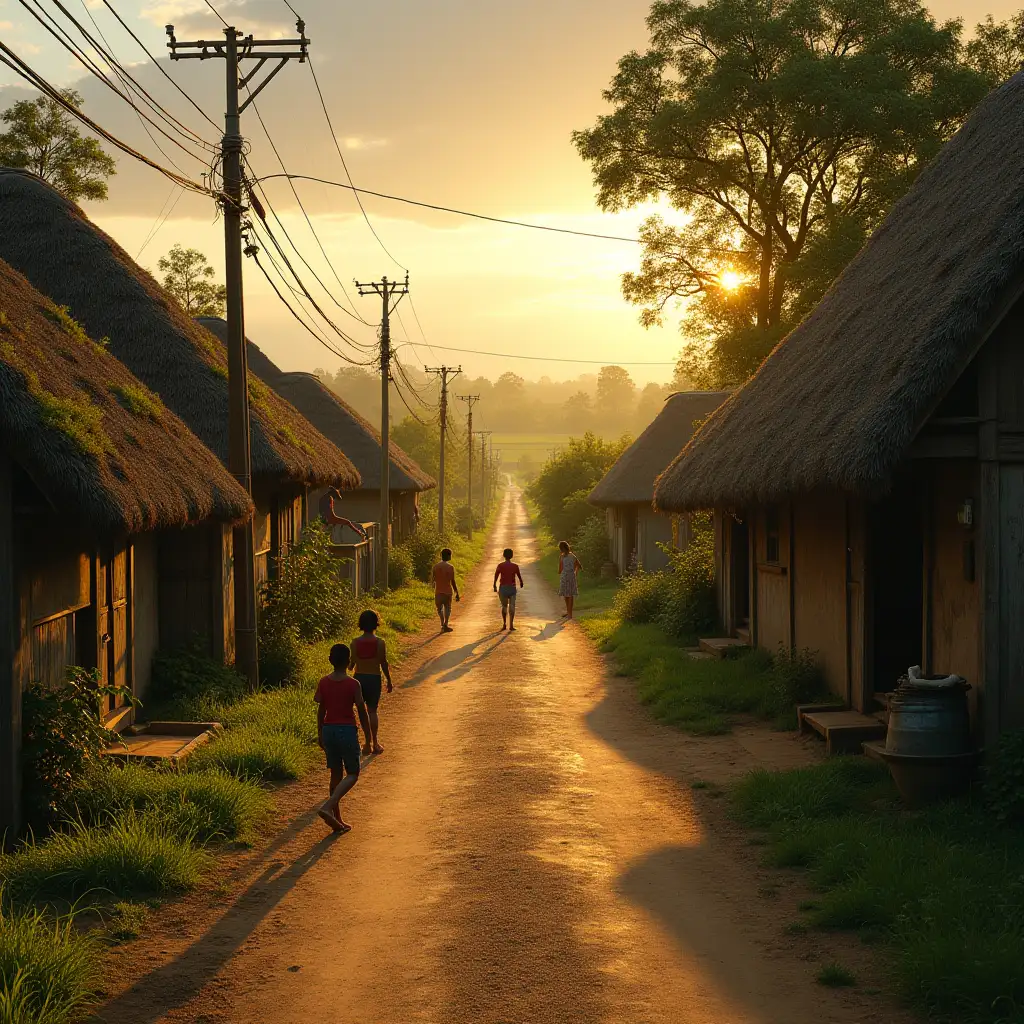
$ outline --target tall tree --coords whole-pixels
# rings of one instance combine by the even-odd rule
[[[97,140],[80,133],[74,120],[62,105],[45,95],[36,99],[19,101],[3,112],[2,121],[11,127],[0,135],[0,165],[26,169],[36,174],[72,201],[82,199],[105,200],[108,194],[107,179],[116,173],[116,163],[102,148]],[[73,106],[80,107],[84,100],[75,90],[67,89],[60,93]]]
[[[163,286],[172,294],[191,317],[223,315],[226,305],[226,286],[217,284],[213,279],[215,270],[208,263],[205,255],[194,249],[185,249],[179,244],[175,244],[167,255],[158,259],[158,269],[164,273]]]
[[[597,411],[604,416],[618,419],[631,412],[635,397],[636,387],[628,371],[619,366],[605,366],[599,371],[597,383]]]
[[[1024,10],[1003,22],[996,22],[991,15],[976,27],[974,36],[967,45],[966,51],[968,62],[994,86],[1007,79],[1020,70],[1024,61]]]
[[[641,232],[644,249],[639,270],[623,277],[624,295],[643,308],[642,323],[661,323],[668,303],[685,299],[683,372],[702,386],[737,382],[749,375],[782,334],[820,294],[923,165],[960,124],[988,87],[987,78],[964,62],[958,21],[937,25],[918,0],[655,0],[648,20],[652,48],[623,57],[605,99],[615,107],[592,128],[574,133],[574,143],[592,168],[601,207],[612,212],[657,199],[671,205],[679,216],[649,218]]]

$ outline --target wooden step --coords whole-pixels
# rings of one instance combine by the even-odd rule
[[[749,644],[736,637],[722,637],[718,638],[703,638],[699,640],[699,647],[701,651],[719,658],[725,658],[748,648]]]
[[[863,745],[866,741],[884,739],[887,730],[885,724],[872,717],[849,709],[837,710],[833,708],[825,710],[804,710],[798,715],[802,731],[813,730],[825,740],[827,755],[854,753],[861,753]]]
[[[750,627],[745,625],[736,628],[735,632],[736,638],[740,640],[744,645],[749,646],[751,637],[750,634]]]

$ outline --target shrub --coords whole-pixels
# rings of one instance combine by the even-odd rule
[[[1024,824],[1024,730],[1003,734],[986,757],[983,774],[984,795],[997,820],[1005,824]]]
[[[415,533],[401,546],[410,554],[413,576],[423,582],[430,582],[431,572],[439,557],[439,551],[448,544],[437,529],[436,520],[424,521],[422,517]]]
[[[222,839],[247,841],[268,817],[272,806],[270,795],[258,786],[217,769],[183,772],[158,770],[148,766],[130,763],[122,765],[105,761],[91,767],[76,796],[75,817],[89,823],[101,823],[114,813],[132,809],[157,815],[178,835],[195,837],[201,840]]]
[[[36,683],[29,687],[23,697],[23,789],[27,820],[37,826],[53,821],[61,801],[80,779],[87,764],[116,738],[101,723],[101,701],[106,696],[122,696],[132,699],[128,691],[119,687],[101,686],[98,672],[73,666],[67,669],[65,684],[49,690]]]
[[[246,679],[231,667],[209,656],[198,641],[190,647],[169,652],[158,651],[153,661],[149,699],[155,703],[177,703],[192,706],[196,712],[238,699],[246,692]]]
[[[468,535],[470,518],[470,510],[468,505],[461,504],[455,508],[455,520],[456,530],[463,535]],[[478,507],[474,505],[472,520],[474,529],[480,529],[485,525],[486,521],[485,517]]]
[[[609,559],[609,543],[606,524],[606,517],[600,513],[593,513],[585,520],[572,537],[572,546],[584,567],[584,571],[589,577],[600,577],[601,568]]]
[[[659,623],[670,636],[689,639],[713,628],[717,617],[714,589],[714,538],[709,515],[694,516],[692,522],[692,536],[689,545],[683,550],[668,550],[669,567],[666,573],[666,592],[663,606],[659,616]]]
[[[624,578],[615,596],[614,607],[616,612],[624,621],[637,624],[655,622],[664,608],[667,586],[665,573],[648,573],[641,570]]]
[[[350,582],[339,574],[338,564],[331,553],[330,531],[318,520],[309,524],[303,531],[302,539],[277,561],[275,575],[261,586],[261,596],[265,623],[270,624],[275,635],[280,636],[291,630],[304,643],[334,639],[350,628],[355,616],[355,603]]]
[[[99,951],[94,939],[79,932],[71,916],[54,918],[39,909],[14,909],[6,904],[0,891],[0,1020],[5,1024],[67,1024],[78,1019],[89,1004],[98,985]]]
[[[319,757],[319,750],[293,733],[267,730],[255,725],[248,725],[229,731],[223,736],[198,749],[191,757],[189,763],[190,768],[197,771],[212,768],[218,768],[238,777],[255,781],[290,781],[302,777]],[[311,709],[308,716],[315,721]]]
[[[388,589],[397,589],[408,583],[412,576],[413,570],[413,562],[408,550],[400,546],[390,549],[388,557]]]
[[[91,827],[81,822],[71,822],[68,831],[55,833],[46,840],[27,844],[17,852],[0,857],[0,881],[13,898],[23,901],[51,898],[75,899],[100,889],[116,896],[181,892],[194,888],[211,862],[210,856],[179,835],[167,830],[158,818],[137,813],[133,810],[113,816],[103,826]]]
[[[805,649],[793,652],[781,645],[773,657],[761,713],[766,717],[774,717],[793,713],[796,705],[813,701],[827,693],[827,687],[815,652]]]
[[[148,917],[149,909],[145,904],[122,901],[114,904],[113,913],[108,928],[110,936],[120,942],[126,942],[139,937]]]
[[[260,609],[259,655],[259,671],[261,684],[268,686],[277,686],[282,684],[296,682],[302,670],[304,662],[304,652],[302,643],[294,627],[286,625],[266,614],[266,610]]]

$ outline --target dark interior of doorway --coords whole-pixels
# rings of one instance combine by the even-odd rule
[[[872,680],[875,693],[891,692],[910,666],[922,664],[922,648],[924,585],[923,581],[924,557],[920,494],[912,479],[904,478],[898,482],[888,496],[873,506],[869,518],[869,549],[871,590]]]
[[[733,519],[731,525],[730,547],[732,563],[732,598],[734,622],[737,629],[745,630],[749,628],[750,616],[750,569],[749,546],[749,527],[746,521],[741,522]]]

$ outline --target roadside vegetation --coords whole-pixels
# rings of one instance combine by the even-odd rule
[[[396,563],[408,571],[387,594],[357,600],[338,582],[323,528],[314,523],[285,558],[263,595],[261,626],[262,689],[250,694],[241,676],[195,649],[165,653],[156,660],[144,711],[149,719],[220,722],[224,729],[177,770],[123,761],[99,753],[117,739],[99,724],[102,699],[131,695],[99,686],[95,673],[73,668],[64,686],[50,691],[34,686],[25,699],[26,800],[33,829],[13,853],[0,854],[0,1024],[50,1024],[81,1019],[99,988],[103,946],[132,940],[144,929],[150,903],[194,889],[208,876],[218,854],[258,841],[273,813],[273,786],[301,778],[321,763],[311,699],[317,680],[324,673],[330,644],[354,637],[358,612],[369,603],[380,613],[393,665],[402,662],[401,636],[418,630],[434,613],[432,589],[426,581],[443,541],[436,531],[436,511],[426,508],[419,532],[396,551]],[[461,576],[470,572],[484,552],[489,515],[471,541],[455,532],[445,538]]]
[[[1024,1019],[1024,827],[1018,813],[1024,770],[1021,737],[1011,737],[991,762],[992,767],[970,798],[912,811],[904,809],[884,767],[860,757],[835,758],[815,767],[780,773],[755,771],[733,791],[734,812],[743,823],[762,832],[767,840],[766,864],[805,872],[819,895],[802,907],[801,921],[811,929],[855,931],[865,942],[881,944],[890,981],[907,1002],[938,1020],[974,1024],[1010,1024]],[[822,984],[845,984],[834,971]]]

